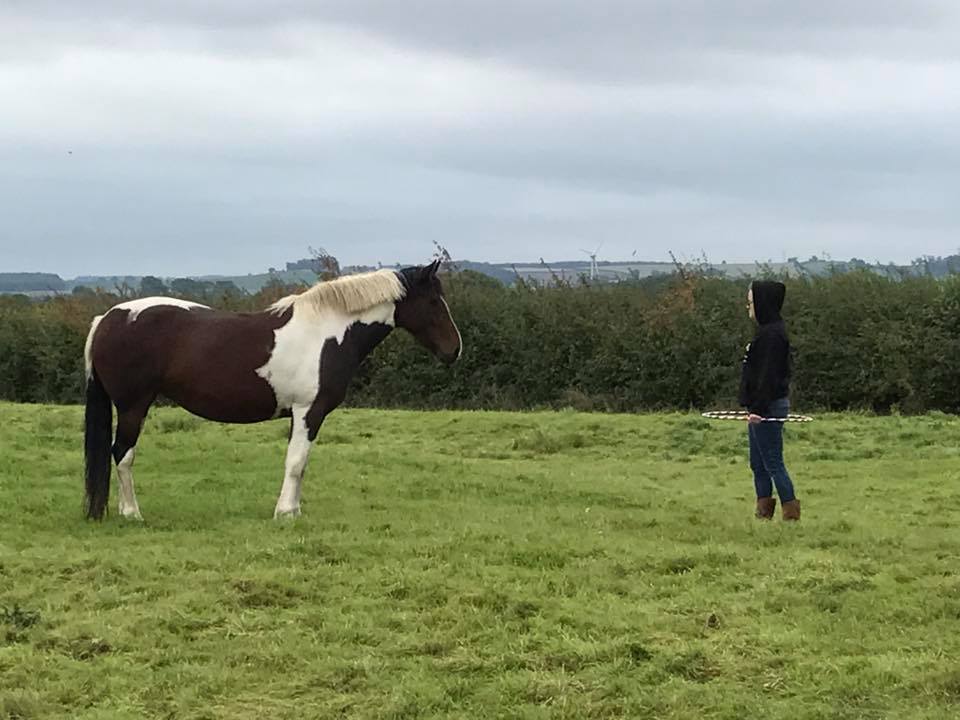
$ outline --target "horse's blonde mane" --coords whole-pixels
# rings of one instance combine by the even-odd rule
[[[406,289],[398,273],[388,269],[341,277],[333,280],[321,282],[301,293],[288,296],[275,302],[269,309],[278,314],[290,309],[305,311],[317,315],[330,311],[351,315],[362,313],[375,306],[400,301],[406,294]]]

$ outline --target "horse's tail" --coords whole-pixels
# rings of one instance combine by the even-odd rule
[[[87,518],[101,520],[105,513],[108,500],[111,468],[112,419],[112,402],[92,363],[92,347],[93,339],[101,318],[97,317],[93,322],[85,347],[85,360],[87,375],[85,419],[85,499],[84,506]]]

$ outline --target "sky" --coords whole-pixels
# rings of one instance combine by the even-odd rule
[[[69,277],[86,274],[227,274],[259,272],[323,247],[347,265],[427,261],[438,241],[456,258],[496,262],[576,259],[599,247],[599,260],[670,258],[748,261],[812,256],[903,262],[918,256],[957,254],[960,243],[960,9],[957,0],[858,0],[797,2],[686,0],[380,0],[168,0],[84,0],[0,0],[0,271],[50,271]]]

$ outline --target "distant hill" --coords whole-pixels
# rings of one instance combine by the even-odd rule
[[[78,286],[88,287],[92,289],[100,288],[107,291],[111,291],[126,286],[138,289],[142,276],[80,276],[65,281],[66,290],[71,291]]]
[[[294,285],[299,283],[310,284],[316,282],[316,275],[310,270],[294,270],[269,273],[250,274],[239,276],[214,275],[190,276],[193,280],[213,282],[232,282],[240,290],[250,293],[255,293],[264,287],[273,279],[286,284]],[[144,276],[82,276],[65,281],[66,290],[70,291],[79,286],[95,289],[99,288],[109,291],[125,285],[134,288],[139,288]],[[161,279],[168,285],[176,279],[173,277],[166,277]]]
[[[792,277],[816,277],[865,269],[880,275],[896,279],[908,275],[928,275],[940,278],[960,271],[960,256],[919,258],[908,265],[869,263],[855,258],[845,262],[815,257],[805,260],[791,258],[784,262],[722,263],[694,263],[683,266],[704,273],[733,279],[748,278],[771,274]],[[571,282],[591,277],[591,265],[589,261],[574,260],[542,263],[490,264],[463,262],[455,263],[461,268],[475,270],[497,278],[508,284],[514,283],[518,276],[528,280],[548,283],[557,278]],[[629,261],[621,262],[601,261],[596,264],[596,281],[616,283],[675,273],[678,267],[671,262]]]
[[[292,270],[277,271],[270,273],[249,274],[242,276],[225,276],[217,275],[197,276],[197,280],[217,282],[231,282],[243,291],[250,293],[256,293],[273,280],[286,284],[293,285],[302,283],[309,285],[316,282],[318,276],[311,270],[300,269]]]
[[[945,257],[922,257],[907,265],[869,263],[855,258],[848,261],[837,261],[815,257],[804,260],[791,258],[784,262],[750,263],[706,263],[693,265],[700,271],[730,278],[745,278],[771,273],[789,276],[819,276],[858,269],[867,269],[880,275],[897,278],[907,274],[922,274],[941,277],[960,271],[960,255]],[[28,273],[0,273],[0,294],[20,293],[35,297],[71,292],[78,287],[111,291],[124,287],[138,290],[143,277],[139,276],[82,276],[67,280],[53,273],[32,272]],[[487,263],[463,260],[453,262],[457,268],[481,273],[509,285],[515,283],[518,278],[547,284],[557,278],[571,282],[592,276],[589,260],[572,260],[543,263]],[[285,263],[288,269],[242,275],[216,275],[194,276],[189,279],[217,283],[232,283],[243,292],[255,293],[272,281],[290,285],[315,283],[317,276],[313,269],[316,260],[307,259]],[[598,261],[595,271],[597,282],[622,282],[675,273],[677,267],[671,262],[631,261]],[[373,270],[374,266],[351,266],[342,268],[344,274]],[[168,287],[176,278],[160,278]]]
[[[58,275],[49,273],[35,272],[28,272],[24,273],[0,273],[0,293],[15,293],[44,292],[54,293],[63,291],[66,287],[64,280]]]

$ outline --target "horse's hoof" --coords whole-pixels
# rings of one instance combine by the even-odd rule
[[[301,514],[300,507],[288,510],[281,510],[279,509],[275,510],[274,519],[278,521],[291,521],[299,517]]]
[[[128,521],[132,521],[143,522],[143,518],[141,514],[138,509],[132,510],[120,509],[119,513],[121,517]]]

